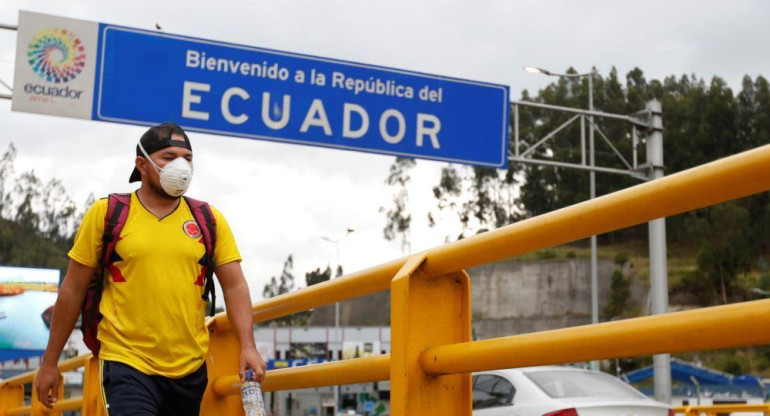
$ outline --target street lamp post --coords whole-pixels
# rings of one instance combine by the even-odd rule
[[[334,239],[324,236],[319,237],[323,240],[333,244],[336,246],[336,265],[335,270],[332,270],[332,274],[336,273],[340,266],[340,243],[348,236],[356,230],[348,227],[345,234],[341,237]],[[339,354],[341,354],[342,348],[340,332],[339,317],[340,307],[339,302],[335,302],[335,340],[339,350]],[[334,412],[334,416],[337,416],[340,405],[340,386],[334,386],[334,401],[335,405]]]
[[[591,311],[592,323],[598,323],[598,270],[597,247],[597,237],[594,235],[590,237],[591,253],[590,261],[591,293]],[[582,74],[562,74],[556,73],[537,67],[526,66],[524,68],[527,72],[543,74],[544,75],[571,78],[588,78],[588,105],[590,113],[594,111],[593,94],[593,84],[595,71]],[[595,166],[594,131],[593,116],[589,115],[589,165],[593,169]],[[591,169],[589,173],[590,185],[590,199],[596,198],[595,171]],[[599,370],[598,361],[591,361],[591,368],[594,370]]]
[[[649,222],[650,276],[651,314],[662,314],[668,312],[668,298],[665,218],[660,218]],[[655,99],[647,103],[644,111],[647,115],[648,121],[644,123],[649,132],[646,141],[647,171],[644,180],[654,180],[664,176],[663,151],[663,128],[661,103]],[[528,72],[573,78],[588,77],[589,87],[589,110],[586,115],[589,119],[590,145],[590,166],[585,166],[585,155],[581,164],[590,170],[591,198],[595,197],[594,129],[598,129],[593,123],[593,116],[600,113],[593,112],[593,85],[594,71],[584,74],[557,74],[537,67],[524,67]],[[658,354],[653,357],[654,371],[655,399],[664,402],[670,402],[671,396],[670,354]],[[596,246],[596,236],[591,236],[592,319],[594,323],[598,321],[598,298]],[[637,170],[635,155],[633,168],[623,159],[629,170]],[[581,129],[581,142],[585,134]],[[592,367],[597,368],[597,362],[593,362]],[[518,138],[518,129],[515,134]]]

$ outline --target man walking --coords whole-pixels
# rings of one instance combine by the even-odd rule
[[[104,279],[99,311],[103,317],[98,324],[99,353],[104,399],[109,416],[198,415],[202,396],[207,384],[205,357],[208,347],[208,331],[204,324],[205,312],[202,257],[207,253],[201,229],[183,195],[192,180],[192,149],[186,133],[177,124],[165,123],[149,129],[138,142],[135,166],[129,182],[141,181],[141,187],[130,195],[128,215],[115,245]],[[70,262],[55,305],[49,340],[35,381],[38,397],[47,408],[52,406],[59,382],[58,358],[76,322],[89,286],[99,271],[108,201],[104,199],[94,203],[85,216],[69,254]],[[254,369],[256,380],[261,382],[265,373],[265,364],[255,347],[249,291],[240,264],[241,258],[231,231],[224,217],[212,207],[213,221],[216,225],[216,239],[213,251],[214,269],[223,291],[229,318],[241,344],[239,372],[243,381],[246,368]]]

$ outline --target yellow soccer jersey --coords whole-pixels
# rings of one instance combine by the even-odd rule
[[[204,290],[199,260],[205,255],[205,249],[200,231],[188,206],[183,198],[175,211],[161,219],[148,211],[133,192],[126,223],[116,244],[112,266],[108,268],[100,309],[103,316],[98,329],[98,338],[101,343],[100,358],[125,363],[146,374],[178,378],[193,372],[203,364],[209,341],[208,332],[204,325],[205,303],[201,298]],[[108,199],[102,199],[93,204],[86,214],[76,236],[74,245],[69,254],[70,259],[87,266],[97,267]],[[215,262],[217,266],[242,259],[228,224],[220,212],[212,207],[216,223]]]

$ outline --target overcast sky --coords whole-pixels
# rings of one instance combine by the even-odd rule
[[[131,1],[5,0],[0,3],[0,23],[17,24],[19,9],[148,29],[159,23],[167,32],[509,85],[514,99],[525,89],[535,92],[554,79],[522,71],[523,65],[534,65],[560,72],[570,66],[585,72],[593,65],[605,76],[614,64],[622,76],[635,65],[643,69],[648,79],[694,73],[708,79],[719,74],[737,91],[743,75],[766,75],[770,64],[770,2],[764,1],[474,1],[316,1],[210,1],[207,8],[195,8],[190,1]],[[399,244],[383,241],[384,216],[378,209],[389,204],[392,192],[384,183],[392,157],[216,136],[195,133],[190,136],[195,150],[195,177],[189,195],[209,201],[223,211],[234,231],[241,250],[253,300],[260,298],[264,283],[279,272],[288,253],[294,254],[297,278],[303,285],[305,271],[336,262],[336,248],[319,237],[340,237],[349,226],[357,230],[340,244],[341,262],[349,272],[402,256]],[[0,100],[0,152],[12,142],[18,149],[18,171],[33,169],[42,179],[61,178],[71,196],[82,208],[87,196],[134,190],[127,180],[133,164],[134,147],[145,128],[11,112],[9,100]],[[452,226],[428,230],[425,212],[434,205],[430,191],[443,164],[421,160],[412,176],[413,252],[440,244]],[[16,37],[14,31],[0,30],[0,79],[12,84]]]

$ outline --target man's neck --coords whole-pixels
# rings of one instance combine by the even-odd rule
[[[178,206],[180,202],[180,198],[172,199],[167,198],[157,195],[153,192],[146,189],[142,186],[137,191],[137,196],[144,207],[151,213],[159,218],[164,218],[174,211]]]

